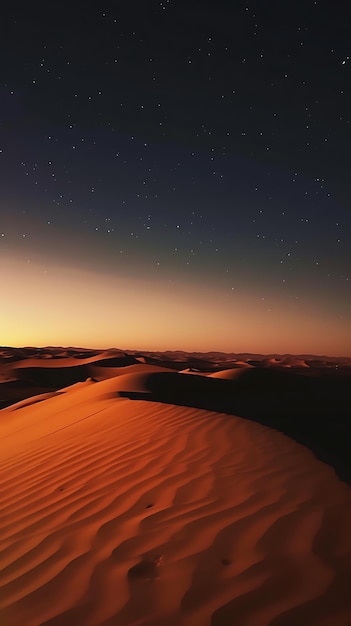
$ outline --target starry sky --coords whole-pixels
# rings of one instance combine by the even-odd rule
[[[351,355],[351,187],[350,168],[351,72],[350,5],[348,0],[194,0],[70,2],[10,2],[1,8],[0,157],[0,344],[5,345],[73,345],[138,349]]]

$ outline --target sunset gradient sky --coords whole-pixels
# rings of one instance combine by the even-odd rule
[[[15,2],[2,9],[5,34],[0,43],[1,57],[7,59],[0,86],[0,269],[1,291],[0,324],[2,345],[73,345],[149,350],[175,349],[209,351],[351,355],[351,188],[349,172],[351,51],[347,26],[351,11],[346,2],[288,2],[166,1],[158,2],[111,3],[40,3],[18,9]]]

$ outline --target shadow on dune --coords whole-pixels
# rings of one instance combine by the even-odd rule
[[[88,365],[79,365],[68,367],[32,367],[22,368],[16,371],[17,380],[1,383],[0,394],[0,410],[14,403],[28,398],[35,395],[56,391],[63,388],[85,380],[90,376],[90,370]]]
[[[34,384],[39,385],[43,388],[50,388],[57,389],[83,381],[89,376],[89,366],[84,364],[85,365],[79,365],[63,367],[35,367],[21,368],[17,373],[18,379]]]
[[[121,391],[118,395],[134,399],[141,399],[199,408],[236,415],[276,429],[309,448],[319,459],[333,467],[341,479],[351,484],[350,438],[351,432],[350,405],[351,394],[350,373],[339,372],[334,374],[308,371],[308,375],[298,371],[269,369],[242,369],[234,380],[224,380],[217,378],[166,372],[149,374],[146,381],[147,393]]]
[[[10,405],[21,401],[36,395],[42,394],[56,390],[56,387],[51,386],[25,380],[14,380],[16,381],[5,382],[1,384],[0,391],[0,410]]]

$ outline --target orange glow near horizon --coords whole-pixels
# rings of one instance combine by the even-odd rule
[[[234,293],[226,293],[219,287],[189,284],[180,281],[150,280],[146,278],[116,277],[54,265],[46,265],[7,257],[2,263],[5,272],[0,317],[3,345],[18,346],[74,345],[95,348],[117,347],[122,349],[153,350],[216,351],[231,352],[313,354],[336,356],[350,356],[350,346],[345,345],[345,328],[333,318],[322,314],[318,308],[303,311],[278,301],[272,297],[268,305],[260,300],[256,294],[244,288]]]

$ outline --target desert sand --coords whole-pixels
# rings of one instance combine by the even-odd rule
[[[351,359],[316,358],[311,355],[283,356],[124,352],[117,350],[99,351],[68,348],[20,349],[1,349],[0,379],[0,504],[0,619],[5,626],[124,626],[129,625],[152,626],[351,626],[351,501],[349,452]]]

